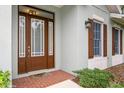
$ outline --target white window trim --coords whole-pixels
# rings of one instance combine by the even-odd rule
[[[98,20],[94,19],[93,23],[94,22],[101,24],[101,56],[95,56],[95,54],[93,58],[96,59],[97,59],[101,58],[99,59],[103,58],[103,22],[102,22]]]

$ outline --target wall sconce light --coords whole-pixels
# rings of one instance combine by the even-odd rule
[[[91,27],[91,23],[88,19],[88,21],[85,21],[85,24],[86,28],[90,28]]]

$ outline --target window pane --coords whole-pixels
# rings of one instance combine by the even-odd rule
[[[53,22],[49,22],[48,25],[49,26],[48,29],[48,37],[49,39],[48,41],[49,45],[48,43],[49,47],[48,45],[49,49],[49,55],[53,55]]]
[[[19,57],[25,57],[25,17],[23,16],[19,16]]]
[[[42,20],[31,18],[31,56],[43,56],[44,54],[44,21]]]
[[[41,31],[40,30],[41,27],[40,26],[41,24],[40,23],[36,23],[35,27],[36,25],[35,36],[35,52],[39,52],[41,47],[40,46],[40,33],[42,35]],[[42,41],[42,38],[41,39]]]
[[[99,55],[99,50],[100,49],[96,48],[96,55]]]
[[[94,22],[94,55],[97,56],[101,56],[101,24]]]
[[[115,41],[114,39],[115,43],[115,54],[119,54],[119,31],[115,31]]]

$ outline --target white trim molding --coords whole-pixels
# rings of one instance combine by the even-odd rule
[[[123,18],[124,16],[124,14],[111,13],[110,12],[110,17],[115,18]]]
[[[99,21],[104,22],[104,19],[101,17],[95,14],[93,14],[92,19],[98,20]]]
[[[96,57],[98,58],[89,59],[88,62],[88,68],[92,69],[96,68],[103,69],[107,68],[107,64],[108,60],[107,62],[107,57]]]
[[[26,73],[18,75],[15,77],[12,78],[14,79],[18,78],[27,77],[33,75],[44,73],[49,73],[49,72],[58,70],[60,69],[54,68],[52,69],[48,69],[38,70]]]
[[[116,55],[112,56],[112,66],[113,66],[123,63],[123,55]]]

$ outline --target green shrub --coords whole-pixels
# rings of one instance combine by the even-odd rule
[[[5,88],[9,87],[10,83],[10,75],[9,71],[4,71],[6,72],[0,71],[0,88]]]
[[[90,69],[85,69],[77,71],[73,71],[76,73],[77,73],[78,77],[80,81],[79,81],[81,86],[83,87],[92,88],[103,88],[111,86],[110,85],[110,81],[112,81],[114,77],[113,76],[112,74],[103,70],[100,70],[96,68],[92,70]]]
[[[124,88],[124,84],[116,83],[111,83],[110,86],[112,88]]]

